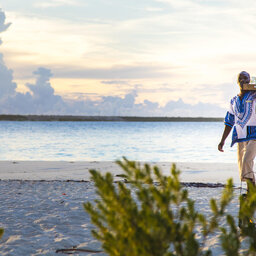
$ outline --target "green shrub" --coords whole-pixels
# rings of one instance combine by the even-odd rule
[[[104,176],[94,170],[90,171],[100,199],[96,200],[94,205],[88,202],[84,204],[85,210],[90,214],[92,222],[98,229],[92,230],[93,235],[102,243],[102,247],[106,253],[112,256],[126,255],[129,256],[159,256],[180,255],[184,256],[203,255],[210,255],[211,251],[207,249],[205,245],[210,234],[218,231],[222,232],[220,237],[223,250],[226,255],[239,255],[239,251],[241,247],[241,238],[245,237],[249,239],[250,245],[247,253],[256,252],[256,235],[255,226],[250,220],[253,215],[256,208],[256,190],[253,186],[247,200],[240,199],[241,205],[239,215],[241,222],[241,232],[237,225],[235,219],[229,214],[226,213],[226,209],[233,197],[233,184],[231,178],[227,183],[218,202],[214,199],[210,199],[211,216],[206,218],[203,214],[195,210],[194,203],[188,196],[188,191],[181,184],[179,180],[179,172],[173,164],[170,176],[163,176],[157,166],[151,167],[146,164],[141,167],[139,163],[125,160],[116,162],[121,166],[125,173],[123,177],[130,184],[126,186],[124,182],[119,182],[115,185],[113,181],[113,177],[109,172]],[[202,237],[197,239],[195,230],[201,227]],[[220,226],[219,222],[221,218],[225,218],[226,222],[224,226]]]
[[[2,228],[0,228],[0,239],[2,237],[4,233],[4,229]]]

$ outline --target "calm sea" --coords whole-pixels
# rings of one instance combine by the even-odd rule
[[[0,160],[56,160],[79,161],[101,161],[116,160],[124,156],[132,160],[153,161],[196,162],[225,162],[227,163],[236,162],[236,146],[230,149],[230,139],[227,141],[224,154],[217,151],[217,146],[222,134],[223,126],[223,122],[13,122],[1,121],[0,126]]]

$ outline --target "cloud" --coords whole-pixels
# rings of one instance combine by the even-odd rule
[[[56,94],[50,80],[53,75],[51,69],[40,67],[32,73],[36,78],[34,83],[27,83],[26,87],[30,90],[24,94],[17,91],[17,85],[13,80],[13,71],[7,67],[3,59],[3,55],[0,55],[0,114],[52,114],[87,115],[146,116],[223,116],[224,110],[216,105],[200,102],[194,105],[185,103],[182,99],[175,101],[169,101],[166,105],[162,107],[157,103],[146,99],[141,103],[137,103],[138,94],[143,90],[141,85],[134,85],[134,89],[130,91],[123,96],[105,96],[94,100],[86,99],[68,100]],[[93,78],[106,79],[102,81],[102,84],[127,84],[125,79],[138,78],[146,78],[161,77],[166,75],[170,75],[169,66],[159,65],[116,65],[109,68],[81,68],[74,69],[64,68],[55,70],[55,77]],[[5,14],[0,10],[0,32],[5,31],[11,24],[5,22]],[[162,85],[161,91],[172,90],[172,88],[166,88]]]
[[[158,2],[164,3],[170,5],[171,5],[171,7],[179,9],[183,9],[184,11],[184,8],[194,8],[200,6],[195,2],[187,0],[178,0],[180,1],[174,0],[155,0]]]
[[[69,105],[67,109],[68,110],[67,114],[88,115],[116,116],[154,116],[197,117],[222,117],[226,114],[226,109],[220,107],[214,104],[204,103],[200,102],[194,105],[190,104],[184,103],[182,99],[178,99],[177,101],[169,101],[166,105],[162,107],[156,102],[146,100],[142,103],[136,103],[137,93],[135,89],[129,93],[127,93],[124,97],[114,96],[109,96],[103,97],[99,100],[72,101],[68,103]]]
[[[15,95],[16,92],[15,91],[17,87],[16,83],[14,82],[13,81],[13,72],[12,70],[7,68],[4,62],[2,53],[1,55],[0,53],[0,99],[3,100],[8,97]]]
[[[29,84],[29,82],[26,86],[32,91],[33,95],[35,98],[44,97],[50,97],[54,94],[54,90],[51,86],[49,82],[50,78],[52,75],[51,71],[48,69],[40,67],[35,72],[34,70],[33,74],[38,76],[38,77],[35,84]]]
[[[2,96],[0,99],[1,114],[49,114],[53,113],[58,114],[64,114],[66,106],[61,96],[54,94],[54,90],[49,81],[49,80],[52,75],[50,70],[45,68],[38,68],[33,74],[37,76],[35,84],[26,84],[27,88],[29,88],[30,92],[24,93],[20,93],[16,91],[16,84],[12,82],[11,71],[7,69],[3,64],[2,66],[2,75],[0,70],[0,75],[3,77],[7,77],[1,85],[0,90]]]
[[[11,24],[12,23],[5,23],[6,17],[4,12],[0,9],[0,32],[6,31]]]
[[[131,79],[154,78],[158,78],[169,77],[172,75],[170,71],[171,67],[162,65],[149,65],[145,64],[123,65],[115,65],[111,67],[107,68],[86,68],[88,67],[81,68],[67,67],[63,66],[63,67],[56,69],[55,67],[55,76],[61,78],[81,78],[104,79]]]
[[[220,117],[225,115],[225,110],[215,105],[200,102],[195,105],[184,103],[182,99],[175,101],[169,101],[166,105],[162,107],[157,103],[146,99],[141,103],[136,103],[136,101],[140,87],[136,85],[134,89],[123,96],[105,96],[95,100],[87,99],[81,97],[75,100],[71,100],[65,99],[59,95],[56,95],[50,81],[50,79],[53,75],[50,69],[41,67],[32,73],[37,77],[35,83],[31,83],[25,84],[30,91],[26,93],[15,92],[16,84],[11,87],[12,81],[12,76],[9,76],[8,82],[3,83],[2,96],[4,96],[0,101],[1,114],[38,114],[83,115],[93,116],[95,115],[108,116],[184,116]],[[10,75],[10,71],[5,67],[3,70],[3,75]],[[7,88],[12,88],[10,93]]]
[[[4,61],[3,56],[4,55],[0,54],[0,96],[0,100],[5,100],[5,98],[11,96],[15,94],[15,90],[17,87],[16,83],[14,82],[13,81],[13,72],[12,70],[7,68]],[[6,17],[4,12],[0,9],[0,32],[2,32],[6,31],[11,24],[12,23],[5,23]],[[0,40],[0,45],[2,42],[0,38]]]
[[[229,106],[229,104],[231,97],[239,93],[239,86],[233,83],[222,83],[220,84],[213,85],[207,84],[200,85],[196,88],[193,88],[193,93],[201,98],[201,102],[215,102],[216,105],[220,106],[225,107]],[[214,94],[214,101],[212,99]]]
[[[107,84],[114,85],[112,84],[122,85],[126,85],[130,83],[128,81],[118,80],[111,80],[109,81],[101,81],[102,84]]]
[[[149,12],[159,12],[163,11],[163,8],[151,7],[146,7],[145,10]]]
[[[184,103],[182,99],[178,99],[177,101],[170,101],[161,109],[163,113],[164,113],[168,116],[172,116],[193,117],[222,117],[226,114],[226,109],[222,108],[215,104],[204,103],[200,102],[194,105]]]
[[[65,109],[63,109],[65,105],[63,101],[61,96],[57,95],[54,94],[54,90],[49,81],[51,76],[52,76],[51,70],[44,68],[41,67],[36,70],[33,74],[37,76],[37,78],[35,84],[29,84],[31,83],[26,84],[26,85],[32,93],[31,97],[32,103],[35,108],[37,113],[49,113],[53,110],[57,112],[60,112],[64,110]]]
[[[36,2],[34,5],[35,7],[40,8],[47,8],[63,6],[71,5],[72,6],[76,6],[80,4],[76,1],[72,0],[47,0],[49,1],[44,1]]]
[[[238,1],[201,1],[173,0],[143,1],[138,5],[131,1],[126,4],[129,8],[120,8],[118,16],[111,12],[103,12],[107,6],[115,11],[115,3],[119,6],[122,1],[101,1],[103,5],[93,9],[93,0],[88,0],[88,7],[80,10],[84,15],[79,12],[71,12],[69,17],[66,12],[60,17],[64,19],[59,19],[60,12],[45,12],[47,19],[39,15],[32,23],[30,17],[24,15],[25,24],[16,19],[16,24],[20,24],[20,34],[15,33],[14,37],[23,38],[24,44],[13,44],[12,50],[19,47],[21,51],[27,47],[27,52],[35,52],[35,58],[24,56],[24,60],[30,59],[32,66],[35,62],[51,67],[57,77],[64,73],[65,77],[94,78],[98,73],[101,79],[112,79],[111,72],[115,75],[119,75],[115,65],[125,63],[145,60],[149,63],[177,63],[188,71],[186,75],[192,86],[197,82],[192,73],[200,72],[203,66],[205,73],[209,73],[214,83],[219,83],[218,75],[229,72],[225,78],[224,82],[229,81],[230,74],[234,72],[234,62],[227,57],[215,64],[209,58],[216,59],[223,55],[238,52],[250,54],[254,52],[254,39],[255,21],[254,14],[255,4],[251,1],[246,5]],[[82,65],[86,64],[93,69],[80,67],[71,69],[63,67],[64,71],[54,70],[53,65],[62,66],[62,63],[77,63]],[[164,12],[153,12],[149,13],[134,11],[138,6],[158,8],[163,8]],[[120,77],[138,77],[138,74],[131,75],[121,69]],[[38,34],[37,42],[29,43],[33,32]],[[54,1],[38,1],[38,3],[61,3]],[[236,59],[236,65],[240,65],[245,59]],[[111,67],[107,69],[96,68],[99,63],[103,66]],[[159,78],[164,77],[160,71],[153,78]],[[37,33],[39,23],[43,30]],[[34,29],[30,33],[24,28]],[[24,65],[21,61],[15,61]],[[143,66],[149,66],[146,62]],[[243,8],[237,8],[243,5]],[[25,65],[29,64],[28,60]]]

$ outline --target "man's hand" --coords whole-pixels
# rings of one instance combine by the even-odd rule
[[[221,142],[218,144],[218,149],[220,152],[224,152],[223,148],[224,144],[225,143]]]
[[[218,150],[221,152],[224,152],[223,147],[225,143],[225,141],[229,134],[232,129],[233,128],[227,125],[225,125],[225,126],[221,140],[218,146]]]

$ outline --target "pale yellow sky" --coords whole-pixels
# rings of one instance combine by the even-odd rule
[[[30,0],[25,4],[15,0],[11,0],[0,5],[5,12],[7,21],[12,23],[8,30],[2,33],[1,37],[3,42],[1,49],[6,65],[13,70],[14,81],[18,84],[18,91],[23,92],[27,91],[26,83],[32,83],[35,79],[32,73],[39,67],[49,68],[53,74],[51,84],[57,94],[65,98],[73,98],[98,99],[103,96],[123,96],[136,89],[137,95],[136,102],[140,103],[146,100],[157,102],[162,106],[171,100],[177,100],[181,98],[185,103],[194,104],[200,102],[216,104],[226,108],[228,99],[237,91],[235,87],[237,74],[243,69],[256,76],[255,29],[256,21],[254,17],[256,2],[250,1],[245,7],[240,1],[234,0],[225,1],[167,0],[132,1],[128,2],[114,0],[106,1],[83,1],[43,0],[45,1]]]

